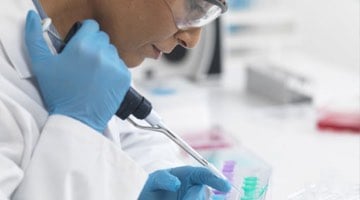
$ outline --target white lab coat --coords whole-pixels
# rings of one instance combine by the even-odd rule
[[[148,132],[134,133],[130,126],[115,116],[111,119],[105,132],[105,137],[82,123],[69,117],[58,115],[48,116],[37,88],[33,83],[28,63],[28,59],[24,41],[24,26],[27,12],[31,9],[36,10],[31,0],[2,0],[0,8],[0,161],[0,199],[27,200],[69,200],[115,199],[129,200],[137,198],[147,178],[148,173],[157,169],[177,166],[181,163],[177,158],[177,149],[164,135]]]

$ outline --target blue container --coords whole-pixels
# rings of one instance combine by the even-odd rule
[[[228,3],[229,9],[234,10],[241,10],[246,9],[250,7],[253,1],[254,0],[228,0]]]

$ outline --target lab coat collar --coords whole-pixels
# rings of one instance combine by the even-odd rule
[[[17,72],[21,78],[28,78],[32,77],[30,66],[30,62],[28,54],[26,49],[24,37],[25,37],[25,24],[26,16],[29,10],[37,11],[32,1],[30,0],[2,0],[2,4],[0,8],[0,25],[0,40],[4,48],[6,54],[10,62],[13,67]]]

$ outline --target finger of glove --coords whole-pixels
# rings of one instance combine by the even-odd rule
[[[92,20],[84,20],[80,28],[75,34],[69,41],[67,46],[66,46],[64,50],[68,47],[68,49],[70,45],[71,47],[73,43],[78,41],[82,41],[82,39],[88,37],[86,36],[92,35],[95,33],[99,32],[99,25],[96,21]]]
[[[186,192],[183,198],[181,199],[186,200],[205,200],[205,187],[202,185],[195,185],[191,187],[186,191]]]
[[[229,192],[231,188],[231,186],[229,182],[228,181],[218,177],[208,169],[202,167],[198,167],[191,175],[190,179],[193,184],[204,184],[209,186],[217,190],[224,192]]]
[[[108,48],[109,53],[110,51],[109,56],[110,54],[109,59],[110,59],[114,61],[118,62],[118,66],[123,68],[126,69],[127,69],[126,65],[123,61],[119,56],[117,49],[114,45],[110,44],[109,43]]]
[[[149,189],[150,191],[157,190],[165,190],[174,192],[178,190],[181,184],[180,180],[175,176],[174,176],[167,171],[165,170],[161,170],[155,172],[150,175],[149,180],[150,181],[148,185],[149,185]]]
[[[104,32],[102,31],[98,31],[100,32],[96,33],[96,39],[98,44],[104,45],[108,45],[110,44],[110,40],[108,35]]]
[[[87,44],[88,50],[92,49],[97,54],[101,52],[104,53],[106,58],[112,59],[117,58],[114,56],[118,56],[117,52],[111,51],[113,50],[111,47],[109,36],[104,32],[103,31],[99,31],[97,32],[92,34],[88,36],[88,39],[90,39],[86,41],[90,43]]]
[[[32,10],[28,12],[26,20],[25,31],[25,40],[28,52],[30,56],[31,61],[34,62],[44,59],[48,58],[49,56],[53,56],[48,46],[43,37],[43,33],[42,29],[41,20],[39,16],[35,11]]]

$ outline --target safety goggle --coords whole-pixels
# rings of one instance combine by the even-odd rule
[[[226,0],[175,0],[170,4],[168,0],[164,0],[168,6],[171,10],[177,27],[181,30],[185,30],[191,28],[196,28],[201,27],[209,23],[218,17],[223,13],[227,11],[227,5],[225,1]]]

